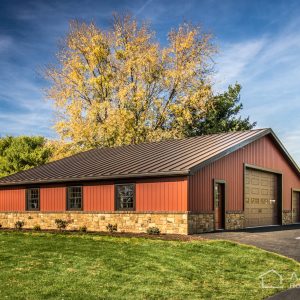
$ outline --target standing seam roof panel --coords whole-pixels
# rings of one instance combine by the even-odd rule
[[[100,179],[109,179],[131,177],[163,176],[174,175],[185,175],[207,162],[217,158],[230,152],[265,135],[270,134],[276,140],[290,162],[299,172],[298,167],[282,145],[271,129],[260,129],[248,131],[225,133],[174,140],[168,140],[159,142],[134,145],[112,148],[100,148],[91,150],[57,161],[0,179],[0,186],[19,184],[26,184],[38,182],[42,183],[53,182],[74,181]]]

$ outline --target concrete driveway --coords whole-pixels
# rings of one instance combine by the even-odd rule
[[[234,241],[242,243],[256,246],[269,251],[275,252],[280,254],[294,259],[300,262],[300,225],[289,225],[287,226],[274,226],[262,228],[258,228],[248,229],[242,231],[226,232],[218,232],[201,234],[201,237],[209,239],[221,239]]]

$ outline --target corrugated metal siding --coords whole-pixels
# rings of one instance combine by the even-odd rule
[[[10,189],[0,189],[0,211],[24,211],[25,209],[25,189],[19,188],[12,188]]]
[[[188,183],[187,178],[174,178],[170,179],[162,179],[150,180],[142,182],[138,182],[136,185],[136,211],[177,211],[181,212],[183,211],[187,211],[187,187]]]
[[[244,183],[243,181],[244,163],[258,166],[259,167],[271,169],[279,171],[283,173],[283,209],[291,210],[291,188],[300,188],[300,179],[287,161],[268,135],[252,143],[205,167],[189,178],[189,210],[194,211],[213,211],[213,178],[226,180],[227,186],[227,210],[243,210],[243,198]]]
[[[66,187],[62,186],[56,186],[54,187],[41,187],[40,190],[40,210],[43,211],[65,211],[66,209]]]
[[[169,211],[187,211],[187,190],[188,182],[187,177],[176,177],[172,178],[163,178],[144,180],[139,180],[129,181],[136,183],[136,211],[142,212],[149,211],[156,211],[160,212]],[[83,211],[89,211],[102,212],[114,211],[115,207],[114,195],[115,185],[111,182],[106,184],[92,183],[83,185]],[[60,212],[66,210],[66,186],[60,185],[40,186],[40,211],[45,212]],[[0,211],[25,211],[25,189],[17,188],[0,189]]]
[[[108,185],[92,185],[84,186],[83,189],[83,195],[84,199],[83,204],[84,211],[113,211],[114,209],[114,186],[115,185],[112,184]]]

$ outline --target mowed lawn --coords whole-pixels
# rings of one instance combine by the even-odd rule
[[[270,269],[275,269],[283,275],[285,287],[289,285],[288,280],[294,271],[300,276],[300,267],[295,261],[254,248],[223,241],[194,241],[190,242],[153,240],[138,238],[108,237],[85,234],[81,235],[21,232],[0,232],[0,299],[135,299],[262,299],[278,291],[260,288],[259,275]]]

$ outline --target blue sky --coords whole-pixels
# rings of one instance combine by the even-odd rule
[[[87,21],[94,20],[99,26],[108,27],[111,23],[112,12],[130,12],[140,19],[146,19],[150,21],[161,43],[165,43],[167,31],[186,20],[199,24],[207,31],[212,32],[219,47],[219,53],[215,58],[216,63],[215,90],[222,91],[230,84],[238,82],[243,86],[241,97],[244,107],[243,115],[250,115],[252,121],[258,121],[258,127],[272,127],[299,164],[300,162],[300,1],[270,0],[259,1],[251,0],[194,0],[171,1],[163,0],[133,1],[107,0],[55,1],[33,1],[1,0],[0,5],[0,135],[11,134],[15,135],[26,134],[37,134],[55,138],[53,128],[54,112],[49,101],[45,99],[43,91],[48,84],[37,73],[46,64],[54,61],[58,40],[67,32],[69,21],[74,18]]]

